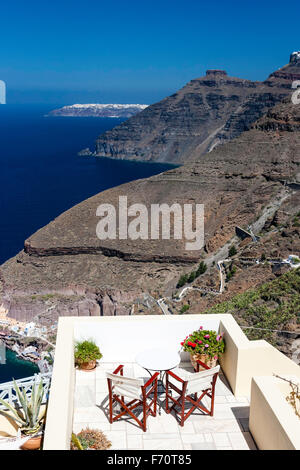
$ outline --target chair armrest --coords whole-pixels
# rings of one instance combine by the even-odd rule
[[[169,375],[173,377],[175,379],[181,383],[184,383],[185,381],[171,371],[167,371],[166,373],[167,379]]]
[[[143,385],[143,388],[147,388],[150,385],[156,380],[159,375],[159,373],[157,372],[146,382],[147,383]]]
[[[118,374],[120,371],[122,376],[124,365],[119,365],[116,370],[112,373],[114,374]]]
[[[199,372],[199,365],[201,365],[204,369],[209,370],[210,368],[211,367],[207,366],[208,365],[199,360],[196,360],[197,366],[196,371]]]

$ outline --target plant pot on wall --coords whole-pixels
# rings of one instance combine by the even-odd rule
[[[196,371],[197,369],[197,364],[199,368],[199,372],[201,370],[205,370],[205,367],[204,367],[196,361],[199,361],[205,364],[210,368],[216,367],[218,359],[217,356],[216,356],[212,358],[210,356],[203,354],[195,353],[191,353],[190,355],[190,359],[193,366]]]
[[[197,370],[199,365],[199,370],[205,370],[205,367],[196,362],[198,361],[204,363],[208,368],[212,368],[216,366],[218,360],[225,351],[225,344],[222,332],[218,334],[215,330],[204,330],[201,325],[200,328],[189,335],[181,342],[182,349],[190,354],[190,360],[195,370]]]
[[[42,405],[44,398],[45,391],[42,378],[41,376],[36,376],[32,385],[30,395],[25,392],[25,387],[19,387],[16,381],[13,379],[14,388],[17,399],[11,405],[11,403],[0,398],[0,403],[5,408],[1,410],[1,414],[5,416],[10,420],[13,419],[17,424],[19,428],[18,435],[30,438],[20,447],[25,450],[35,450],[41,448],[42,438],[42,434],[45,418],[46,406]]]
[[[101,359],[102,355],[98,347],[93,340],[83,340],[85,341],[75,343],[75,349],[74,354],[75,364],[78,365],[79,369],[85,371],[93,371],[96,367],[96,361]]]
[[[95,369],[96,367],[96,360],[91,360],[93,361],[84,362],[80,364],[79,365],[79,369],[85,371],[91,371]]]
[[[42,435],[38,435],[40,436],[33,437],[31,438],[22,445],[21,448],[23,450],[37,450],[41,448],[42,439]]]

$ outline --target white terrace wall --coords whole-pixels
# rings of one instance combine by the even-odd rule
[[[103,356],[103,362],[115,362],[119,361],[128,362],[134,362],[137,354],[145,349],[160,348],[177,351],[181,349],[180,343],[185,339],[187,335],[196,330],[202,325],[205,329],[219,330],[220,320],[217,316],[189,315],[184,315],[180,316],[141,316],[119,317],[102,317],[98,322],[89,318],[87,322],[81,319],[74,322],[74,335],[75,341],[79,341],[87,339],[93,339],[99,347]]]
[[[275,377],[254,377],[252,381],[250,412],[249,427],[253,437],[259,449],[268,450],[300,450],[300,422],[291,405],[287,402],[286,398],[290,391],[289,384],[283,380]],[[298,377],[288,377],[295,383],[300,383]]]
[[[186,315],[181,317],[159,316],[98,317],[61,317],[59,320],[52,380],[48,407],[43,450],[69,450],[73,421],[74,391],[75,379],[74,356],[74,345],[75,341],[89,338],[93,338],[99,346],[104,356],[103,361],[133,362],[136,354],[141,350],[152,347],[165,346],[168,350],[171,346],[178,351],[181,342],[189,333],[202,325],[206,329],[219,330],[220,315],[205,316],[201,315]]]
[[[55,358],[50,391],[46,419],[46,424],[43,447],[44,450],[69,450],[73,423],[74,399],[75,378],[74,355],[74,317],[67,317],[59,319],[59,324],[56,343]]]
[[[292,375],[300,378],[300,367],[265,341],[249,341],[231,315],[227,314],[214,314],[212,315],[153,316],[103,317],[60,317],[59,322],[54,365],[48,408],[44,442],[44,449],[68,449],[72,430],[74,390],[75,371],[74,366],[74,341],[79,340],[93,338],[99,346],[103,355],[103,361],[124,363],[134,361],[135,356],[138,352],[148,348],[163,347],[170,349],[179,350],[181,341],[190,333],[202,326],[206,329],[213,329],[219,332],[224,332],[226,344],[226,351],[220,362],[224,373],[228,380],[235,396],[250,396],[251,382],[253,376]]]
[[[300,367],[294,362],[267,342],[263,340],[249,341],[231,315],[224,315],[220,322],[220,331],[224,331],[226,344],[226,352],[221,360],[221,366],[229,382],[235,396],[250,396],[251,386],[251,381],[253,376],[271,376],[276,374],[280,375],[292,375],[300,377]]]

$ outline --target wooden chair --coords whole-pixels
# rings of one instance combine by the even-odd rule
[[[173,371],[166,371],[166,412],[169,413],[173,410],[179,415],[179,421],[181,426],[184,426],[184,423],[188,417],[192,414],[195,409],[201,409],[206,414],[213,416],[214,408],[215,386],[219,371],[220,366],[216,366],[216,367],[198,372],[191,373],[179,368],[176,375]],[[211,400],[211,406],[209,411],[200,401],[207,395]],[[185,409],[186,404],[192,405],[186,413]],[[171,395],[172,391],[177,392],[177,398]],[[170,408],[169,404],[169,399],[174,403]],[[176,409],[178,407],[178,412]]]
[[[144,380],[140,378],[123,377],[123,365],[121,365],[112,373],[106,373],[108,383],[109,395],[109,416],[111,424],[126,414],[129,414],[142,428],[145,433],[146,429],[146,423],[148,415],[156,416],[157,406],[157,386],[159,373],[157,371],[144,385]],[[143,416],[141,420],[132,412],[139,406],[143,407]],[[121,406],[121,412],[114,416],[113,415],[113,407],[116,402]],[[131,401],[125,403],[125,397]],[[154,396],[151,398],[151,393]]]

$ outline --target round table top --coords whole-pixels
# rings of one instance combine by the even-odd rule
[[[136,359],[137,364],[148,370],[160,371],[164,371],[172,369],[178,366],[180,362],[180,357],[179,352],[173,350],[161,349],[157,348],[155,349],[151,349],[145,350],[137,354]]]

